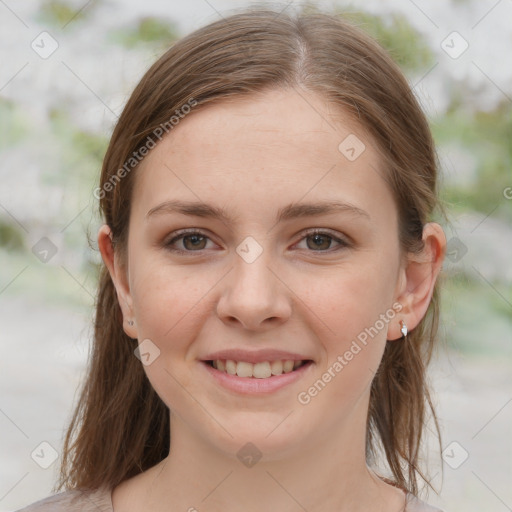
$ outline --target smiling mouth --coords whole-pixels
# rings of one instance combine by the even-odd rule
[[[202,362],[220,372],[231,375],[246,378],[250,378],[263,379],[281,375],[288,373],[292,373],[303,366],[313,364],[313,360],[303,360],[301,361],[287,360],[267,361],[253,364],[248,362],[228,360],[208,360]]]

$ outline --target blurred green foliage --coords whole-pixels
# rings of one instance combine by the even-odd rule
[[[476,169],[474,180],[468,185],[460,186],[456,183],[446,183],[442,190],[442,199],[454,212],[476,210],[486,215],[493,211],[493,216],[499,217],[508,222],[512,222],[512,209],[510,201],[504,200],[503,190],[512,184],[510,169],[512,168],[512,105],[506,100],[490,113],[467,108],[455,100],[445,116],[431,126],[436,140],[439,144],[456,144],[475,159]]]
[[[4,151],[9,149],[23,141],[29,131],[29,122],[23,115],[20,108],[13,102],[0,97],[0,151]],[[21,229],[17,226],[7,217],[0,219],[0,247],[10,250],[20,250],[24,248],[24,234]]]
[[[44,23],[56,26],[62,26],[72,21],[74,22],[78,20],[85,19],[90,13],[92,7],[98,4],[98,0],[95,2],[77,7],[69,3],[62,0],[44,0],[41,5],[38,15],[39,20]]]
[[[441,309],[443,329],[449,346],[462,353],[474,356],[501,357],[512,357],[512,346],[509,342],[512,323],[512,308],[498,293],[485,283],[479,280],[471,279],[470,275],[456,274],[445,280],[443,284],[441,298]],[[498,285],[500,293],[505,297],[512,297],[512,286]]]
[[[76,128],[65,109],[54,109],[50,111],[49,116],[53,133],[63,145],[66,150],[63,154],[63,162],[64,168],[73,169],[74,174],[82,174],[85,179],[90,183],[92,177],[96,178],[99,173],[104,155],[108,144],[108,137]]]
[[[158,48],[168,46],[178,38],[179,36],[176,26],[171,21],[167,21],[156,17],[143,17],[138,20],[134,26],[125,27],[112,31],[109,35],[109,40],[122,45],[127,48],[132,48],[141,44],[151,44]]]
[[[8,250],[20,250],[24,248],[24,238],[22,233],[20,229],[9,223],[5,220],[0,219],[0,247],[4,248]]]
[[[0,97],[0,150],[11,147],[24,139],[28,132],[29,122],[24,117],[19,107],[13,102]]]
[[[69,190],[73,191],[68,200],[74,200],[69,209],[76,211],[86,208],[79,222],[74,223],[71,229],[65,230],[66,244],[71,247],[83,249],[82,268],[88,271],[88,258],[90,251],[86,244],[88,225],[97,211],[92,206],[95,202],[93,192],[98,182],[103,160],[109,141],[109,136],[98,133],[84,130],[76,126],[65,108],[52,109],[49,113],[51,136],[61,147],[58,172],[50,172],[45,177],[45,183],[52,184],[57,184],[64,190]]]

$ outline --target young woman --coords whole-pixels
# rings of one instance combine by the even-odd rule
[[[436,154],[426,119],[399,69],[377,43],[342,19],[326,14],[293,15],[266,10],[248,10],[210,24],[179,41],[150,68],[132,94],[115,129],[105,157],[99,189],[95,190],[105,221],[97,237],[104,264],[99,283],[93,351],[86,382],[66,438],[58,494],[23,509],[27,511],[214,512],[257,511],[411,512],[436,510],[417,498],[421,441],[430,401],[425,374],[436,334],[438,318],[436,280],[442,265],[446,241],[441,227],[430,221],[436,206]]]

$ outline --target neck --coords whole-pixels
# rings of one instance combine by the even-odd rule
[[[354,424],[353,419],[347,421],[344,427],[336,424],[331,436],[327,436],[325,430],[306,446],[284,456],[269,456],[265,454],[253,466],[248,458],[246,466],[235,454],[219,450],[197,435],[175,415],[171,413],[171,449],[168,457],[147,472],[144,488],[144,509],[156,512],[169,512],[173,510],[225,512],[245,511],[278,510],[282,512],[295,512],[301,509],[310,512],[333,510],[340,512],[355,512],[371,510],[401,510],[404,502],[403,492],[393,488],[379,479],[368,470],[365,459],[365,428],[348,432],[348,425]],[[366,416],[362,415],[361,420],[366,420]]]

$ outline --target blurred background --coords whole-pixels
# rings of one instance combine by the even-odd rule
[[[100,223],[94,191],[109,135],[132,89],[149,66],[174,40],[251,2],[222,0],[163,1],[107,0],[0,0],[0,354],[0,511],[12,511],[50,494],[56,480],[62,440],[88,357],[99,254],[94,240]],[[265,3],[283,9],[304,9],[343,12],[380,41],[400,64],[429,118],[437,144],[442,173],[441,192],[448,218],[436,218],[444,226],[449,242],[443,277],[441,347],[432,366],[431,378],[443,436],[442,459],[432,444],[426,454],[436,492],[425,493],[422,497],[450,512],[474,510],[512,511],[512,175],[511,171],[512,149],[512,0],[442,1],[411,0],[338,2],[332,1]]]

